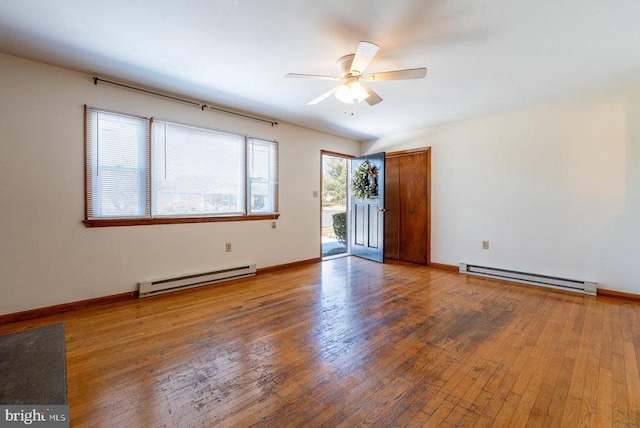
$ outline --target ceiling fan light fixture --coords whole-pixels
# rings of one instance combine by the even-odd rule
[[[358,103],[363,101],[369,97],[369,93],[365,89],[357,80],[351,80],[340,86],[334,95],[337,99],[343,103],[348,104]]]

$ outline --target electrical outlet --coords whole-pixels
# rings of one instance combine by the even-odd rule
[[[277,227],[277,223],[276,221],[272,221],[272,223],[271,227],[274,229],[278,228]]]
[[[225,248],[226,252],[231,252],[232,250],[232,245],[230,242],[225,244]]]
[[[489,248],[489,241],[482,241],[482,249],[484,250],[488,250]]]
[[[314,190],[312,194],[314,198],[318,198],[319,196],[319,192],[316,190]]]

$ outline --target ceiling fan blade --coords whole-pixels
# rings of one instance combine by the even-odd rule
[[[373,82],[395,80],[418,79],[424,78],[427,73],[427,69],[423,67],[422,68],[418,68],[375,73],[364,76],[363,79],[369,82]]]
[[[369,87],[366,85],[362,85],[362,86],[369,95],[370,96],[366,98],[367,103],[371,106],[372,106],[379,103],[383,100],[378,94]]]
[[[307,103],[307,105],[314,105],[320,102],[334,94],[342,85],[338,85],[336,86],[330,90],[324,93],[318,97]]]
[[[341,80],[341,79],[342,78],[338,77],[323,75],[303,74],[297,73],[289,73],[284,76],[287,78],[308,78],[326,80],[338,81]]]
[[[379,46],[373,43],[364,41],[360,41],[356,52],[352,62],[350,72],[355,75],[362,75],[371,61],[375,56],[379,50]]]

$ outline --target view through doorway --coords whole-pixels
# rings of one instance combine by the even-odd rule
[[[322,152],[322,181],[321,204],[322,208],[321,217],[321,231],[322,253],[323,258],[345,255],[349,254],[348,241],[348,215],[347,211],[348,191],[348,173],[350,166],[350,157],[333,153]]]

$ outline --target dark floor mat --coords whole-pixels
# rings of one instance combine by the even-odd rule
[[[42,327],[34,328],[20,332],[0,336],[0,400],[0,404],[6,405],[23,404],[67,404],[66,365],[64,323],[58,323]]]

